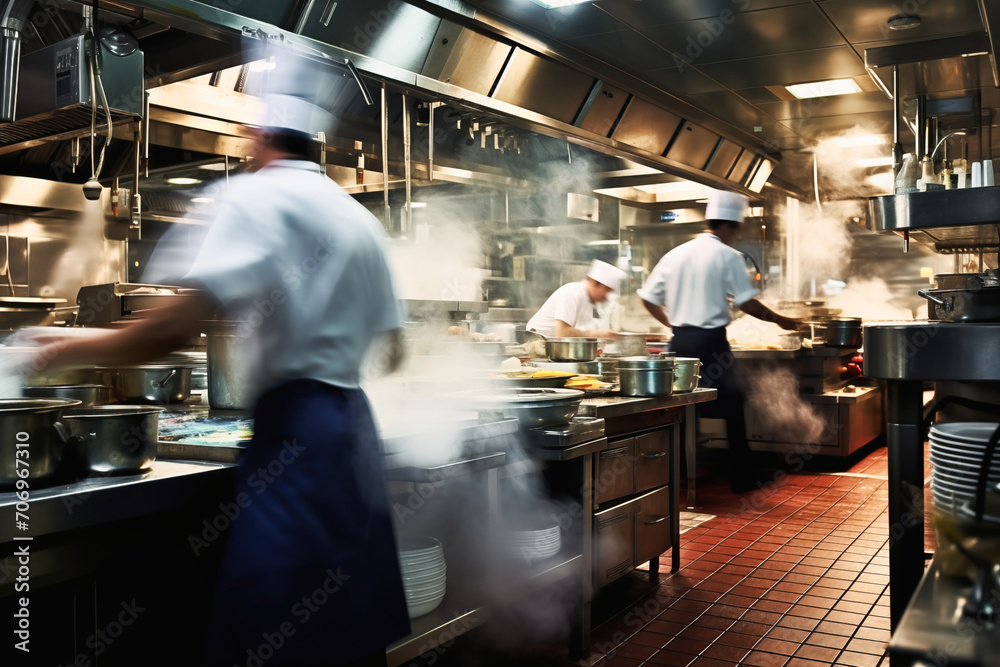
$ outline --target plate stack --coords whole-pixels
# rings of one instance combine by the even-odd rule
[[[443,600],[446,590],[446,565],[441,543],[432,537],[418,536],[400,536],[400,550],[399,557],[409,617],[416,618],[427,614],[434,610]]]
[[[985,458],[987,444],[999,424],[978,422],[954,422],[934,426],[930,429],[931,461],[933,466],[931,488],[936,510],[959,517],[963,505],[975,503],[977,481]],[[991,463],[987,488],[991,488],[1000,482],[1000,451],[996,451]],[[987,517],[995,521],[1000,521],[1000,517]]]
[[[508,544],[509,552],[515,559],[531,564],[555,555],[561,550],[561,535],[559,525],[533,530],[515,530],[510,532]]]

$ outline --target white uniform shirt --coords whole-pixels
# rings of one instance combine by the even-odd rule
[[[527,322],[526,329],[530,331],[536,331],[545,336],[555,336],[556,320],[560,320],[573,327],[584,330],[593,328],[594,305],[587,294],[585,281],[565,284],[557,289],[546,301],[534,316]]]
[[[705,233],[675,248],[662,257],[641,289],[636,292],[645,301],[665,307],[671,326],[689,326],[705,328],[726,327],[731,321],[728,297],[732,297],[735,305],[739,306],[755,297],[759,291],[752,286],[739,252],[724,244],[715,234]]]
[[[185,281],[202,285],[224,304],[236,304],[241,313],[235,334],[251,342],[245,366],[254,371],[250,380],[258,393],[282,382],[297,379],[313,379],[348,388],[358,387],[361,360],[377,333],[400,328],[401,318],[383,248],[384,231],[378,221],[362,206],[319,172],[317,165],[304,161],[280,160],[252,174],[231,179],[228,194]]]

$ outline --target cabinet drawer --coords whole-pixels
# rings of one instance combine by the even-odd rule
[[[611,444],[610,448],[598,454],[598,460],[595,472],[595,488],[594,492],[595,500],[599,504],[632,494],[635,488],[634,475],[635,439],[629,438]]]
[[[636,557],[635,561],[637,565],[658,557],[671,547],[670,493],[675,491],[672,487],[666,487],[641,497],[633,501],[635,525],[635,547]]]
[[[618,578],[632,569],[633,565],[634,524],[633,503],[629,503],[596,514],[594,519],[595,523],[595,586],[600,587]]]
[[[637,436],[635,440],[636,458],[635,468],[636,492],[640,492],[669,483],[671,475],[670,460],[671,432],[667,429]]]

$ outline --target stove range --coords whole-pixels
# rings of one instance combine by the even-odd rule
[[[604,418],[584,417],[576,417],[567,423],[527,429],[524,431],[527,442],[532,445],[545,448],[566,448],[599,438],[603,437],[605,432],[605,422]]]

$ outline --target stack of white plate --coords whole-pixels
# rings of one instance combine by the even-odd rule
[[[400,536],[399,555],[405,595],[410,619],[422,616],[434,610],[444,598],[446,590],[446,565],[441,543],[432,537],[418,536]]]
[[[999,424],[978,422],[955,422],[933,426],[930,430],[931,460],[933,466],[931,486],[936,511],[958,516],[963,505],[975,502],[978,479],[985,457],[987,444]],[[1000,484],[1000,451],[996,451],[990,466],[987,489]]]
[[[514,558],[531,563],[556,555],[561,550],[561,535],[559,525],[541,529],[533,530],[516,530],[509,533],[508,547],[510,553]]]

